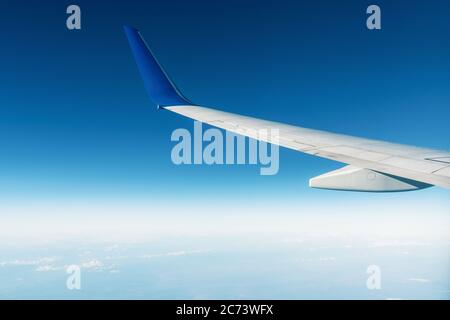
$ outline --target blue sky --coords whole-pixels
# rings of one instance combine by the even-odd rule
[[[447,190],[433,188],[414,193],[394,194],[347,193],[309,189],[307,179],[342,166],[337,163],[284,149],[280,150],[280,172],[274,176],[260,176],[258,166],[174,166],[170,159],[170,133],[178,127],[192,128],[192,121],[155,108],[149,100],[122,30],[124,23],[137,27],[181,91],[194,102],[232,112],[318,129],[450,151],[449,129],[450,107],[450,40],[449,3],[442,1],[376,1],[382,11],[382,31],[369,31],[365,26],[367,1],[146,1],[76,1],[82,11],[82,31],[68,31],[65,26],[67,2],[3,1],[0,6],[4,48],[1,53],[0,138],[0,197],[2,204],[0,215],[3,226],[17,226],[22,221],[32,227],[36,221],[51,221],[57,216],[60,224],[54,229],[43,223],[35,235],[42,240],[59,239],[55,230],[77,220],[83,230],[91,219],[109,219],[112,224],[120,223],[122,214],[138,219],[141,214],[134,211],[136,202],[149,209],[147,224],[172,223],[181,212],[192,212],[207,205],[210,214],[219,221],[231,212],[238,218],[247,213],[252,217],[266,208],[307,206],[304,212],[325,218],[336,217],[332,207],[347,208],[349,215],[343,220],[349,223],[358,217],[354,230],[364,225],[363,214],[369,219],[413,219],[412,224],[418,227],[424,222],[420,214],[427,214],[433,222],[426,231],[430,238],[435,227],[440,227],[438,246],[446,245],[449,222],[450,203]],[[17,230],[7,236],[9,243],[27,243],[26,235]],[[122,210],[109,218],[101,215],[117,205]],[[293,212],[276,210],[279,219],[289,219]],[[218,212],[209,204],[227,205],[228,212]],[[202,223],[207,215],[181,219]],[[444,287],[449,288],[445,273],[437,273]],[[136,225],[126,231],[129,242]],[[253,228],[249,219],[241,228]],[[414,243],[415,234],[408,234],[409,243]],[[407,233],[399,224],[398,236]],[[270,226],[273,221],[267,217],[263,225]],[[114,231],[104,229],[106,239]],[[216,230],[212,226],[205,223],[205,230]],[[448,260],[438,265],[448,268]],[[415,215],[411,218],[408,213],[415,208]],[[89,229],[88,233],[94,234],[99,230]],[[162,239],[171,238],[169,231]],[[297,295],[285,293],[291,299]]]
[[[280,175],[273,177],[259,177],[255,167],[174,167],[170,161],[170,133],[177,127],[192,127],[191,121],[163,112],[157,112],[147,97],[122,30],[124,22],[138,27],[172,78],[186,95],[197,103],[226,110],[309,127],[439,149],[449,149],[448,124],[450,97],[447,87],[450,65],[448,36],[450,25],[446,20],[446,5],[441,2],[419,3],[409,1],[381,2],[383,30],[373,33],[365,28],[365,1],[338,3],[332,1],[264,3],[231,1],[222,3],[173,1],[140,3],[78,2],[82,9],[82,31],[68,31],[65,27],[65,3],[15,2],[4,3],[2,23],[8,27],[8,44],[3,52],[1,111],[0,124],[3,134],[0,142],[4,156],[0,158],[1,189],[6,197],[27,196],[52,197],[56,195],[88,197],[97,194],[104,196],[166,195],[168,191],[180,188],[180,180],[189,181],[194,192],[209,190],[207,183],[213,177],[222,182],[217,187],[230,192],[229,186],[256,187],[263,189],[266,180],[278,190],[295,189],[291,196],[310,191],[302,181],[337,167],[335,163],[285,150],[281,153]]]

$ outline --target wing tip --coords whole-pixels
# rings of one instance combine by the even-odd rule
[[[138,32],[140,31],[136,28],[130,25],[125,24],[124,26],[123,24],[123,28],[125,32]]]
[[[123,28],[139,70],[147,92],[150,98],[159,109],[164,106],[181,105],[193,105],[178,89],[170,79],[149,48],[140,33],[139,30],[129,25],[124,25]]]

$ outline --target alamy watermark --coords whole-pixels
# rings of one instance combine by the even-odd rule
[[[66,10],[66,13],[70,15],[66,18],[66,25],[67,29],[72,30],[80,30],[81,28],[81,10],[79,6],[77,5],[69,5]]]
[[[369,276],[366,282],[366,285],[367,289],[372,290],[380,290],[381,288],[381,268],[377,265],[372,265],[368,266],[366,271]]]
[[[366,13],[371,15],[366,19],[366,25],[369,30],[380,30],[381,28],[381,10],[379,6],[377,5],[371,5],[367,7]]]
[[[66,14],[70,15],[66,18],[66,25],[67,29],[72,30],[81,30],[81,10],[80,6],[74,4],[70,4],[66,9]],[[366,21],[366,25],[369,30],[381,30],[381,8],[377,5],[369,5],[366,10],[366,12],[369,16]]]
[[[177,165],[186,164],[229,165],[240,164],[260,165],[260,175],[274,175],[278,173],[279,167],[279,129],[268,129],[252,130],[251,136],[255,138],[248,138],[231,132],[227,130],[224,137],[223,131],[215,128],[210,128],[204,131],[201,122],[195,120],[193,136],[189,130],[184,128],[180,128],[173,131],[171,135],[171,141],[177,142],[172,149],[171,154],[172,162]]]
[[[81,290],[81,270],[80,266],[76,265],[69,265],[66,269],[66,273],[69,274],[66,281],[66,286],[68,290]]]

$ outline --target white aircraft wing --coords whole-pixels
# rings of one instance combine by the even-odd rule
[[[340,169],[321,175],[310,180],[310,187],[328,189],[355,191],[382,192],[409,191],[435,186],[450,188],[450,152],[410,146],[310,129],[259,119],[221,111],[196,105],[192,103],[181,94],[170,80],[148,48],[138,31],[129,27],[125,27],[125,31],[145,85],[151,99],[161,108],[165,109],[204,123],[239,134],[260,140],[277,144],[281,146],[309,154],[341,162],[348,165]],[[265,135],[260,132],[277,132],[277,139],[271,139],[269,135]]]

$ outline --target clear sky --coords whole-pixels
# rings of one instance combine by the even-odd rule
[[[443,1],[375,1],[382,9],[382,30],[370,32],[365,26],[368,1],[236,1],[76,1],[82,12],[82,30],[70,31],[65,27],[67,1],[2,1],[0,25],[2,31],[0,115],[0,228],[10,244],[19,239],[23,243],[32,235],[48,241],[59,238],[78,216],[83,230],[94,236],[101,230],[109,240],[116,229],[88,228],[90,219],[108,219],[111,225],[119,225],[124,217],[142,217],[142,206],[149,210],[144,220],[152,226],[179,221],[205,223],[205,228],[179,229],[180,233],[213,238],[218,222],[232,214],[238,222],[242,217],[241,230],[254,230],[251,218],[264,211],[263,230],[279,218],[285,222],[294,217],[298,207],[308,221],[319,214],[321,226],[347,209],[344,222],[358,221],[350,233],[343,227],[327,233],[352,235],[368,221],[395,219],[397,228],[389,234],[408,234],[413,244],[417,234],[431,236],[438,227],[439,246],[448,246],[450,202],[447,189],[433,188],[411,193],[389,194],[347,193],[309,189],[308,178],[339,168],[341,164],[284,149],[280,150],[280,172],[274,176],[259,176],[259,166],[175,166],[171,161],[171,132],[178,127],[192,129],[192,121],[157,109],[148,99],[122,29],[124,23],[138,28],[174,82],[189,99],[199,104],[237,113],[318,129],[450,151],[450,81],[450,3]],[[448,294],[423,296],[448,297],[449,279],[439,271],[436,276]],[[277,283],[281,297],[304,297],[306,293],[285,292],[282,282]],[[140,222],[136,221],[125,237],[130,241]],[[287,223],[275,231],[281,234],[293,226]],[[447,255],[438,267],[449,270]],[[402,219],[408,220],[414,227],[402,229]],[[119,207],[109,219],[101,214]],[[431,222],[426,230],[421,230],[425,220]],[[188,216],[200,208],[201,215]],[[13,250],[9,251],[10,259],[15,259]],[[250,244],[247,252],[255,254]],[[304,225],[318,226],[313,221]],[[227,210],[214,209],[226,205]],[[228,232],[234,226],[226,224]],[[210,296],[220,296],[220,290]],[[186,293],[181,297],[194,297]]]

